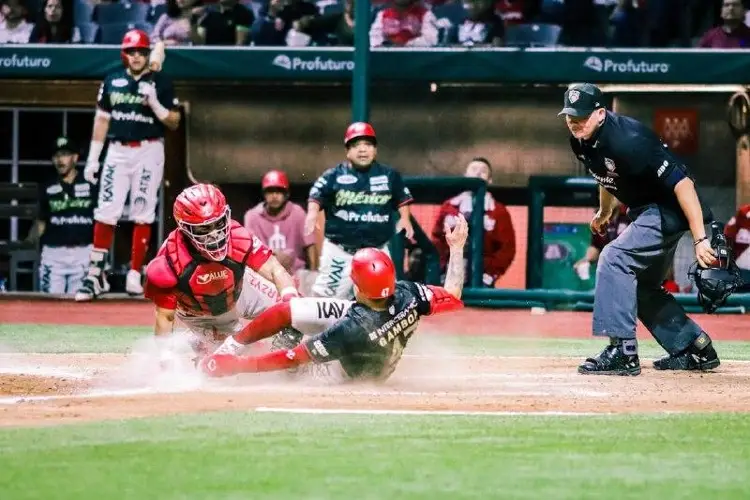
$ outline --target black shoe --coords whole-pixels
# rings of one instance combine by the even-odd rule
[[[720,361],[709,336],[704,332],[693,342],[689,348],[681,353],[673,355],[668,355],[654,361],[654,368],[658,370],[676,370],[703,371],[712,370],[716,368],[720,365]]]
[[[641,369],[638,355],[628,355],[624,353],[621,343],[617,343],[608,345],[598,356],[591,358],[587,358],[585,362],[578,367],[578,373],[582,374],[603,375],[637,376],[641,373]]]

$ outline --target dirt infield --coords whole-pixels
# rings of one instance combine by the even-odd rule
[[[640,377],[602,377],[578,375],[575,370],[581,359],[544,357],[460,357],[441,346],[439,332],[496,333],[500,324],[505,332],[529,332],[530,336],[586,337],[591,315],[584,313],[555,313],[535,317],[524,311],[468,310],[453,317],[431,318],[419,327],[428,333],[416,336],[398,370],[385,386],[333,385],[327,377],[292,378],[287,374],[248,375],[219,380],[204,380],[191,368],[161,377],[149,372],[148,364],[130,354],[0,354],[0,426],[54,425],[72,422],[226,410],[323,409],[537,412],[583,412],[590,413],[750,411],[750,363],[725,361],[716,372],[703,374],[654,372],[649,360],[643,360],[644,371]],[[16,322],[20,317],[34,323],[66,318],[66,324],[150,324],[152,310],[143,303],[113,304],[91,304],[45,303],[44,308],[31,308],[29,302],[9,301],[3,303],[2,322]],[[704,318],[713,322],[712,332],[716,338],[748,338],[748,321],[744,315]]]

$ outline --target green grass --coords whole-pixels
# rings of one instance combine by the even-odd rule
[[[241,413],[218,413],[201,415],[65,426],[52,429],[13,429],[0,431],[0,490],[4,499],[60,498],[83,499],[175,499],[179,498],[224,499],[452,499],[469,498],[578,499],[582,498],[737,499],[750,497],[747,473],[750,468],[750,419],[742,415],[725,414],[701,415],[582,417],[549,417],[305,415]]]
[[[0,352],[74,353],[78,352],[97,353],[123,353],[133,346],[136,341],[150,335],[150,327],[113,327],[62,325],[58,326],[23,324],[0,324]],[[589,338],[579,339],[552,339],[538,338],[477,336],[459,335],[454,336],[436,335],[429,342],[436,343],[456,355],[548,356],[569,356],[573,357],[588,356],[602,350],[605,340]],[[722,359],[750,360],[750,342],[733,341],[729,342],[718,342],[716,346]],[[643,340],[639,342],[641,356],[645,358],[661,357],[665,353],[654,340]]]

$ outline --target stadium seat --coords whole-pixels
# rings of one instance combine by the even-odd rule
[[[315,3],[318,8],[321,15],[337,13],[343,12],[344,8],[343,3],[337,0],[319,0]]]
[[[97,5],[94,11],[94,20],[101,25],[107,24],[126,23],[134,23],[148,20],[150,5],[142,3],[102,3]]]
[[[506,27],[505,46],[528,47],[548,47],[557,45],[561,30],[560,26],[553,24],[525,23],[527,24],[521,24],[511,25]]]
[[[89,44],[96,43],[96,39],[99,27],[96,23],[92,22],[82,22],[76,23],[81,35],[81,39],[82,43]]]
[[[436,6],[431,10],[436,17],[439,34],[439,45],[443,46],[457,43],[458,35],[458,29],[466,17],[467,11],[464,7],[463,2],[455,2]]]
[[[167,10],[167,4],[161,4],[150,7],[146,21],[153,24],[156,24],[158,20]]]
[[[90,23],[93,19],[93,15],[94,9],[93,5],[88,2],[84,0],[76,0],[73,6],[74,12],[74,22],[76,25],[80,25],[84,23]]]
[[[151,34],[153,27],[150,23],[144,22],[136,22],[134,23],[124,23],[100,24],[96,39],[96,43],[106,45],[120,45],[123,37],[127,31],[134,29],[139,29]]]

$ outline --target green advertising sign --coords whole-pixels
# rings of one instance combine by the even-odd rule
[[[448,48],[418,49],[379,49],[372,50],[370,74],[374,80],[405,81],[527,83],[568,83],[572,81],[592,81],[601,83],[741,84],[750,80],[750,53],[738,50],[714,51],[693,49],[675,50],[516,49],[512,48],[482,49]],[[182,47],[168,49],[164,71],[176,80],[191,80],[349,81],[354,69],[352,48],[345,48]],[[119,48],[110,46],[5,45],[0,47],[0,76],[4,78],[66,78],[71,79],[102,78],[106,72],[120,65]]]

